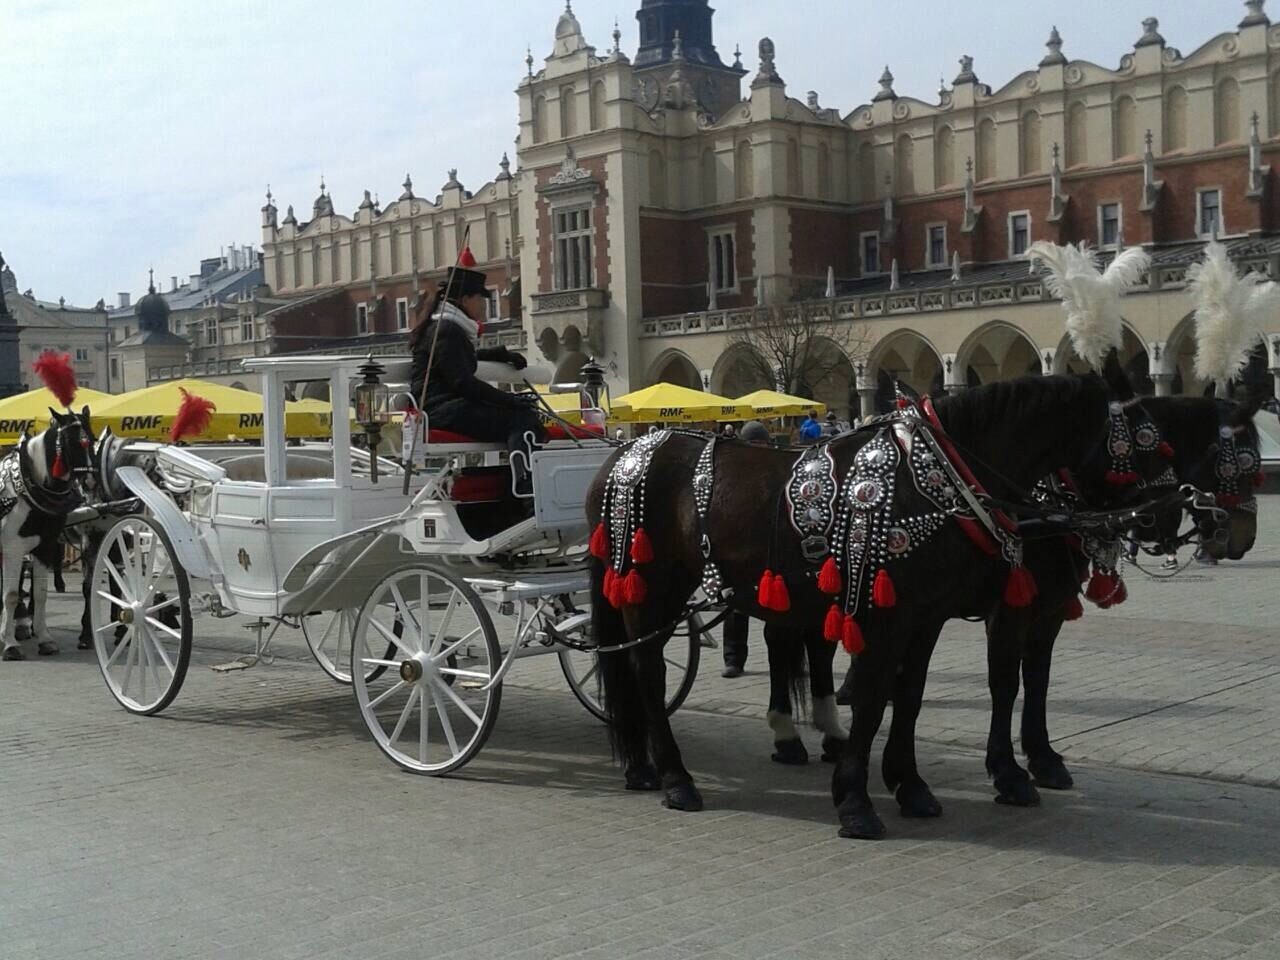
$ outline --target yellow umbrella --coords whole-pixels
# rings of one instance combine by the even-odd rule
[[[63,407],[47,388],[40,388],[0,400],[0,443],[16,443],[26,431],[38,432],[46,428],[49,420],[49,407],[62,411]],[[75,396],[72,409],[77,411],[87,405],[93,414],[100,405],[115,398],[111,395],[80,386]]]
[[[705,421],[730,421],[748,419],[753,415],[751,408],[724,397],[667,383],[660,383],[619,397],[613,402],[611,419],[620,422],[672,422],[689,423]]]
[[[158,440],[166,440],[182,398],[180,388],[212,402],[216,408],[208,428],[201,435],[185,438],[187,442],[215,442],[229,440],[258,439],[262,437],[263,403],[261,396],[248,391],[199,380],[184,379],[159,384],[121,395],[99,406],[93,417],[95,430],[108,425],[117,436]],[[305,410],[286,414],[286,432],[291,436],[328,436],[329,432],[329,411]]]
[[[551,393],[549,386],[539,385],[534,387],[551,409],[562,419],[571,424],[577,425],[581,424],[581,399],[578,392],[560,393]],[[607,403],[604,408],[607,415],[609,408]]]
[[[819,402],[798,397],[771,390],[759,390],[738,398],[735,402],[751,407],[757,416],[774,417],[806,414],[811,410],[815,410],[819,416],[826,414],[826,406]]]

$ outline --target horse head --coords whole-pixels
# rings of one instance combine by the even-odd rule
[[[1218,400],[1215,404],[1219,414],[1217,442],[1209,446],[1209,455],[1204,458],[1197,479],[1190,481],[1203,490],[1212,491],[1218,510],[1194,510],[1206,553],[1214,559],[1240,559],[1254,546],[1257,530],[1257,499],[1255,493],[1263,479],[1258,433],[1253,419],[1266,397],[1259,392],[1243,401]]]
[[[32,463],[36,481],[42,485],[55,488],[62,485],[92,486],[94,473],[93,440],[89,417],[89,409],[86,405],[80,413],[70,412],[60,413],[50,407],[50,426],[32,442]]]

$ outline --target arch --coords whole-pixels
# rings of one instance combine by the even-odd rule
[[[702,151],[701,160],[701,182],[702,204],[711,205],[716,203],[718,199],[718,173],[715,153],[712,147],[707,147]]]
[[[944,125],[936,131],[934,138],[934,188],[939,189],[952,185],[956,182],[954,150],[954,133],[950,125]]]
[[[534,143],[542,143],[547,139],[546,122],[546,96],[538,93],[532,100],[532,134]]]
[[[1243,140],[1240,115],[1240,94],[1238,82],[1233,77],[1228,77],[1219,82],[1215,90],[1214,103],[1215,146]]]
[[[1136,104],[1132,96],[1124,95],[1116,100],[1113,107],[1113,160],[1119,160],[1123,158],[1136,157],[1138,153],[1137,118]]]
[[[1171,393],[1195,396],[1202,396],[1212,393],[1213,384],[1199,379],[1196,375],[1194,365],[1196,346],[1194,313],[1189,313],[1174,325],[1165,343],[1166,369],[1173,373]],[[1268,370],[1268,356],[1265,336],[1261,332],[1254,330],[1254,344],[1249,363],[1240,379],[1249,384],[1253,384],[1270,394],[1274,388],[1273,376]]]
[[[1036,110],[1028,110],[1020,119],[1020,166],[1019,173],[1023,176],[1039,172],[1042,166],[1041,133],[1041,118]]]
[[[321,400],[327,402],[330,400],[330,384],[328,380],[312,380],[303,382],[302,394],[298,399],[310,399]]]
[[[910,328],[901,328],[878,341],[869,354],[866,363],[866,373],[874,377],[877,388],[876,397],[876,411],[887,412],[893,405],[895,398],[894,382],[900,380],[918,393],[940,394],[944,388],[944,376],[941,355],[930,341],[920,333]]]
[[[798,141],[794,138],[788,138],[786,144],[786,175],[787,193],[792,196],[800,196],[803,192],[803,177],[802,173],[800,147]]]
[[[1065,156],[1067,168],[1088,165],[1087,107],[1082,101],[1075,101],[1068,107],[1066,121],[1066,149]]]
[[[564,138],[576,136],[578,132],[577,126],[576,95],[573,86],[565,86],[560,89],[559,96],[560,136]]]
[[[820,199],[831,199],[833,194],[832,171],[830,149],[826,143],[819,143],[817,157],[817,191]]]
[[[997,131],[994,119],[990,117],[984,117],[979,124],[976,143],[976,177],[979,182],[996,178],[997,166],[996,160],[997,152]]]
[[[537,335],[537,341],[540,350],[544,357],[552,362],[556,362],[560,355],[560,345],[559,336],[553,328],[547,326]]]
[[[589,120],[590,130],[599,130],[605,123],[605,85],[603,81],[596,81],[591,86],[589,104]]]
[[[665,382],[701,391],[703,388],[698,368],[686,354],[676,349],[668,349],[661,354],[650,366],[646,379],[648,385]]]
[[[1165,153],[1185,149],[1187,145],[1187,94],[1182,86],[1174,86],[1168,92],[1165,99],[1164,118],[1165,126],[1163,148]]]
[[[841,416],[848,416],[850,411],[856,409],[856,382],[852,363],[838,344],[825,337],[815,336],[810,342],[809,350],[813,357],[813,361],[797,373],[797,384],[784,388],[799,395],[822,403]]]
[[[857,154],[858,193],[861,201],[868,202],[876,198],[876,177],[874,148],[870,142],[864,141],[859,147]]]
[[[894,171],[895,189],[899,195],[907,195],[915,193],[915,184],[914,141],[910,134],[905,132],[899,135],[895,143],[894,158],[895,167]],[[873,199],[875,191],[874,181],[871,185],[871,192],[865,199]]]
[[[230,387],[234,389],[247,390],[249,389],[246,386],[243,381],[238,380],[231,383]]]
[[[762,389],[775,389],[774,378],[764,357],[749,344],[737,343],[725,350],[717,360],[711,375],[711,392],[723,396],[734,398]]]
[[[737,146],[735,156],[735,196],[739,199],[753,197],[754,187],[752,146],[749,140],[743,139]]]
[[[1023,330],[1007,322],[997,320],[980,325],[967,336],[957,351],[956,363],[965,376],[966,382],[973,386],[1010,379],[1030,373],[1039,373],[1042,368],[1038,347]]]
[[[1127,374],[1135,392],[1141,395],[1150,395],[1154,393],[1154,384],[1150,376],[1150,366],[1146,346],[1133,328],[1126,323],[1122,324],[1122,343],[1119,353],[1120,362]],[[1052,372],[1056,374],[1086,374],[1090,368],[1076,353],[1068,335],[1064,334],[1055,353]]]
[[[657,207],[665,207],[668,202],[666,164],[662,153],[656,149],[652,149],[649,155],[649,169],[650,205]]]

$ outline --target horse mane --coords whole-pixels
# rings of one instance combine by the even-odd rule
[[[991,431],[1001,425],[1010,425],[1027,419],[1044,424],[1046,428],[1058,428],[1058,420],[1064,420],[1063,428],[1076,425],[1070,414],[1070,406],[1089,395],[1101,398],[1105,393],[1105,387],[1097,375],[1030,375],[966,389],[955,395],[947,395],[934,400],[939,416],[949,433],[972,437]],[[1098,424],[1078,424],[1090,433],[1097,432]]]

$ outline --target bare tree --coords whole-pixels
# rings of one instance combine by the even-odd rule
[[[869,331],[865,325],[837,319],[828,301],[799,301],[787,304],[770,305],[756,309],[747,321],[732,328],[729,338],[731,346],[742,345],[750,349],[742,351],[743,362],[765,381],[788,393],[812,392],[829,379],[845,370],[852,379],[852,365],[865,358],[870,339]]]

